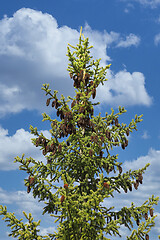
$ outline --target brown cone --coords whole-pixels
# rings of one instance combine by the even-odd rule
[[[94,99],[96,96],[96,89],[94,89],[96,88],[92,89],[92,98]]]
[[[129,140],[125,139],[125,147],[129,146],[128,145],[128,141]]]
[[[72,109],[75,105],[76,101],[74,99],[71,105],[71,107]]]
[[[67,189],[68,189],[68,184],[64,184],[64,188]]]
[[[46,106],[49,106],[50,102],[50,99],[47,99],[46,104]]]
[[[128,137],[129,135],[129,129],[127,127],[126,134]]]
[[[136,220],[137,226],[139,226],[139,222],[140,224],[139,219]]]
[[[29,175],[28,181],[29,179],[29,184],[30,186],[33,185],[35,180],[34,177],[30,177]]]
[[[132,185],[130,185],[129,188],[130,191],[132,191]]]
[[[145,220],[149,219],[148,218],[148,213],[145,213]]]
[[[138,188],[138,186],[137,182],[134,182],[134,187],[137,191]]]
[[[106,182],[104,182],[103,185],[105,188],[109,189],[109,184]]]
[[[125,143],[122,143],[121,146],[124,151],[125,148]]]
[[[118,118],[115,118],[115,126],[119,127],[118,126]]]
[[[150,211],[150,216],[153,217],[153,209],[148,210]]]
[[[58,151],[61,152],[62,150],[62,145],[60,143],[58,146]]]
[[[65,198],[65,196],[63,194],[61,197],[61,204],[64,202]]]
[[[122,167],[120,166],[118,166],[119,170],[120,175],[122,172]]]
[[[27,188],[27,193],[30,193],[31,190],[29,185]]]
[[[52,103],[52,107],[56,106],[55,105],[55,99]]]

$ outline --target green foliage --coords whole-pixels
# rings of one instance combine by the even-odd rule
[[[9,213],[7,212],[7,208],[4,206],[0,205],[0,215],[4,215],[5,216],[1,219],[5,220],[5,222],[10,222],[6,225],[12,228],[12,233],[8,235],[18,239],[23,240],[29,240],[27,239],[35,240],[35,239],[39,240],[46,239],[44,240],[48,240],[52,239],[47,236],[38,236],[38,232],[41,231],[36,227],[40,225],[40,220],[37,222],[33,221],[33,218],[30,212],[28,216],[27,215],[23,210],[23,213],[25,217],[28,221],[28,223],[24,224],[22,221],[23,219],[18,220],[15,216],[14,213]]]
[[[4,215],[4,219],[10,222],[12,233],[9,235],[21,239],[33,239],[90,240],[111,239],[104,237],[111,235],[120,236],[119,229],[122,224],[132,232],[128,239],[147,239],[147,235],[154,224],[153,205],[158,203],[158,199],[153,196],[141,206],[137,207],[132,203],[130,208],[124,207],[118,211],[114,211],[114,206],[101,206],[105,199],[113,197],[115,192],[132,191],[132,185],[137,190],[139,185],[143,182],[143,175],[149,164],[138,170],[122,173],[122,163],[118,162],[118,155],[111,155],[111,151],[115,147],[121,146],[123,150],[128,146],[128,137],[130,133],[137,129],[137,123],[142,121],[142,116],[137,116],[127,125],[123,123],[119,123],[119,117],[127,111],[123,107],[119,107],[117,114],[112,108],[110,114],[106,113],[104,117],[99,116],[94,116],[94,106],[100,104],[91,102],[96,96],[96,90],[98,86],[106,81],[106,72],[110,65],[104,67],[100,67],[100,60],[92,60],[88,38],[85,39],[81,29],[79,43],[76,47],[68,45],[74,49],[73,53],[69,47],[67,55],[70,61],[68,69],[76,94],[73,98],[69,96],[66,101],[63,95],[58,99],[56,90],[53,94],[48,84],[43,84],[43,89],[48,97],[46,104],[47,106],[51,105],[55,109],[60,120],[53,119],[45,113],[43,113],[43,121],[49,121],[51,126],[50,132],[52,136],[51,139],[47,139],[42,133],[40,135],[37,129],[30,126],[31,133],[36,137],[32,139],[33,144],[41,150],[46,159],[46,163],[29,158],[24,159],[24,155],[15,158],[15,162],[21,163],[19,169],[28,173],[29,178],[24,180],[29,194],[31,191],[34,197],[45,203],[43,214],[50,214],[59,224],[56,232],[43,237],[38,235],[37,227],[41,222],[33,222],[33,218],[24,213],[29,222],[24,225],[21,220],[17,220],[13,214],[7,212],[6,207],[1,207],[0,215]],[[137,223],[138,229],[133,230],[133,221]],[[56,185],[57,181],[63,181],[62,186]],[[114,177],[109,176],[112,171],[116,174]],[[105,171],[106,176],[102,175]],[[150,217],[147,216],[150,211]]]

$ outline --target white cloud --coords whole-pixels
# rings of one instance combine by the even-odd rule
[[[54,233],[56,231],[56,227],[46,227],[48,228],[41,227],[40,230],[40,234],[43,236],[45,236],[49,233]]]
[[[146,129],[143,133],[142,138],[145,139],[149,139],[150,137],[147,130]]]
[[[79,36],[79,32],[66,26],[59,27],[55,18],[48,14],[47,14],[27,8],[22,8],[15,13],[12,18],[4,17],[0,22],[0,59],[1,63],[0,68],[0,76],[1,80],[0,87],[0,113],[1,117],[9,113],[17,113],[25,109],[30,110],[37,110],[41,113],[43,111],[50,111],[45,105],[45,94],[41,89],[43,83],[50,83],[51,88],[58,91],[66,96],[74,94],[73,84],[66,71],[68,60],[66,56],[68,43],[75,45],[77,44]],[[110,57],[106,54],[107,47],[111,46],[116,47],[128,47],[132,45],[137,46],[140,40],[136,35],[130,34],[123,38],[120,33],[113,32],[107,33],[106,31],[100,32],[92,29],[86,24],[84,28],[84,35],[90,39],[90,43],[94,45],[94,49],[92,51],[94,58],[102,58],[101,64],[105,66],[107,61],[110,61]],[[149,104],[144,101],[137,99],[137,104]],[[129,100],[122,96],[123,100],[127,103]],[[116,79],[116,74],[114,77],[112,71],[111,75]],[[135,104],[135,101],[130,103],[131,105]],[[145,92],[147,92],[143,84],[143,86]]]
[[[40,150],[33,145],[30,139],[36,137],[23,129],[18,129],[14,135],[10,136],[8,136],[8,130],[6,130],[1,127],[0,128],[0,169],[3,170],[14,170],[20,167],[18,163],[14,163],[15,157],[17,156],[21,157],[24,152],[25,154],[25,158],[30,156],[37,160],[42,161],[40,160],[44,161],[44,158]],[[50,133],[47,131],[39,131],[41,132],[48,138],[50,138]]]
[[[27,191],[21,191],[9,192],[0,188],[0,204],[10,206],[14,205],[14,208],[16,205],[16,209],[15,214],[20,215],[22,215],[22,211],[24,211],[27,213],[32,212],[33,215],[37,217],[37,214],[38,216],[40,212],[42,212],[43,205],[42,203],[38,203],[38,200],[33,198],[32,194],[28,194]]]
[[[124,0],[125,2],[129,2],[127,1],[132,2],[137,2],[141,4],[142,4],[142,5],[147,7],[148,6],[152,8],[155,8],[159,6],[160,4],[160,0]]]
[[[156,46],[160,43],[160,33],[156,35],[154,39],[154,42]]]
[[[120,40],[118,44],[117,43],[117,47],[124,47],[124,48],[132,46],[138,46],[140,43],[140,38],[134,34],[129,34],[131,35],[127,36],[125,40]]]
[[[140,3],[151,7],[154,8],[159,6],[160,4],[160,0],[139,0]]]
[[[100,101],[107,102],[107,103],[113,105],[111,106],[116,106],[123,105],[121,106],[132,105],[138,105],[142,104],[143,105],[150,106],[152,103],[152,99],[148,94],[146,91],[145,86],[145,78],[143,74],[139,72],[133,72],[132,74],[124,70],[125,71],[121,71],[114,75],[112,72],[108,72],[108,79],[111,79],[105,83],[104,86],[99,86],[98,92],[97,96]]]
[[[105,30],[102,36],[99,31],[93,30],[91,28],[88,24],[86,24],[84,30],[86,36],[90,36],[89,37],[91,44],[91,45],[96,46],[96,50],[98,50],[97,52],[102,59],[106,59],[103,56],[104,52],[105,54],[105,49],[112,44],[114,47],[114,45],[117,47],[122,47],[126,48],[132,46],[138,46],[140,42],[140,37],[132,33],[127,36],[123,37],[122,37],[120,33],[115,32],[111,31],[110,33],[107,33]],[[97,49],[97,44],[99,41],[99,49]],[[104,46],[104,50],[103,47],[101,50],[101,46]],[[101,55],[102,53],[102,57]]]

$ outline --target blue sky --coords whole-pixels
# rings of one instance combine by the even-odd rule
[[[31,194],[27,194],[23,179],[28,176],[18,169],[18,164],[13,163],[14,157],[21,156],[24,152],[26,157],[31,156],[38,160],[44,160],[39,150],[32,145],[29,126],[37,126],[39,131],[43,131],[45,135],[49,137],[49,124],[43,122],[41,113],[46,112],[51,114],[54,119],[56,113],[51,109],[45,107],[46,98],[41,89],[43,83],[50,83],[51,88],[58,91],[66,96],[74,96],[74,88],[66,70],[68,62],[66,56],[68,43],[77,44],[78,40],[80,27],[82,26],[84,35],[89,38],[94,47],[92,51],[94,58],[102,58],[101,63],[103,65],[112,63],[107,75],[108,79],[103,88],[99,87],[96,100],[102,103],[96,110],[95,114],[109,112],[112,106],[116,111],[119,105],[124,106],[128,111],[120,118],[120,122],[129,123],[136,114],[143,115],[143,122],[138,124],[138,131],[133,133],[129,139],[129,145],[124,152],[120,149],[115,151],[119,154],[119,161],[124,162],[124,169],[139,169],[150,161],[151,165],[144,176],[144,184],[140,186],[138,191],[135,190],[127,194],[116,195],[113,200],[109,199],[104,203],[114,205],[129,206],[133,200],[139,206],[152,195],[160,196],[160,177],[159,173],[160,165],[160,148],[159,107],[160,69],[159,65],[160,47],[160,0],[71,0],[67,1],[63,0],[56,1],[46,0],[19,1],[1,0],[0,17],[0,143],[0,204],[7,205],[9,211],[14,212],[18,218],[22,218],[22,210],[33,213],[34,219],[41,219],[41,212],[42,204],[38,204]],[[51,232],[56,228],[51,218],[47,216],[42,218],[41,233]],[[151,239],[155,240],[160,233],[160,205],[154,208],[157,215],[156,224],[150,235]],[[6,240],[10,239],[7,235],[10,229],[0,220],[0,227],[1,231],[0,240]],[[122,228],[123,239],[129,233]]]

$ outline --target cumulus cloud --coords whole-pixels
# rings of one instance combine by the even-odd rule
[[[37,109],[39,112],[46,111],[44,100],[44,92],[41,91],[41,87],[43,83],[50,83],[52,89],[57,90],[65,96],[69,95],[73,96],[74,92],[71,81],[66,70],[68,64],[68,60],[66,55],[67,51],[67,44],[76,45],[79,37],[79,32],[76,30],[65,26],[59,27],[55,18],[51,15],[27,8],[23,8],[14,13],[13,17],[8,18],[6,15],[0,22],[0,59],[1,63],[0,68],[0,76],[1,80],[0,87],[0,115],[2,117],[9,113],[17,113],[25,109],[30,110]],[[92,52],[94,58],[102,58],[101,65],[105,65],[110,61],[110,57],[108,56],[106,51],[108,46],[117,47],[128,47],[132,45],[137,46],[140,40],[136,35],[131,34],[123,38],[120,33],[113,32],[107,33],[106,31],[102,32],[91,29],[87,23],[84,28],[84,35],[89,37],[91,45],[94,45]],[[144,101],[137,99],[138,104],[149,104]],[[143,86],[145,93],[147,89]],[[125,102],[129,100],[124,98]]]
[[[14,135],[10,136],[8,134],[8,130],[4,129],[0,126],[0,169],[3,170],[13,170],[18,169],[19,165],[18,163],[14,163],[15,157],[17,156],[21,157],[23,153],[25,153],[25,157],[30,157],[30,156],[37,160],[42,161],[40,160],[44,161],[44,158],[40,151],[32,144],[31,139],[35,137],[28,132],[23,129],[18,129]],[[45,131],[41,131],[44,135],[46,137],[50,139],[50,134],[47,130]]]
[[[40,203],[41,204],[37,204],[38,202],[39,201],[35,200],[33,196],[24,191],[9,192],[0,188],[0,204],[5,205],[7,204],[8,206],[14,204],[15,202],[16,206],[16,214],[21,215],[22,213],[22,211],[26,211],[27,213],[32,212],[33,215],[37,216],[38,213],[38,216],[41,210],[42,212],[42,206],[44,206]]]
[[[154,39],[154,42],[156,46],[160,43],[160,33],[156,35]]]
[[[132,46],[138,46],[140,42],[140,37],[132,33],[125,37],[122,37],[120,33],[115,32],[111,31],[110,33],[107,33],[105,30],[102,36],[99,31],[93,30],[92,30],[90,26],[86,23],[84,30],[87,37],[88,35],[91,43],[91,45],[95,46],[96,44],[96,51],[97,49],[97,42],[99,42],[99,48],[97,53],[101,56],[104,61],[105,57],[103,55],[105,53],[105,49],[112,44],[113,46],[118,47],[122,47],[126,48]],[[101,50],[101,46],[104,46],[104,50],[103,47]],[[102,57],[101,55],[102,54]]]
[[[120,40],[118,44],[117,43],[117,47],[125,47],[123,48],[133,46],[138,46],[140,42],[140,37],[139,37],[134,34],[129,34],[131,35],[127,36],[125,40]]]
[[[152,99],[148,94],[146,91],[145,86],[145,78],[143,74],[139,72],[133,72],[132,74],[124,70],[114,74],[110,71],[107,78],[111,80],[105,83],[104,86],[99,86],[98,93],[97,95],[99,100],[103,102],[103,101],[113,105],[114,106],[123,105],[138,105],[142,104],[143,105],[150,106],[152,103]]]
[[[8,18],[6,17],[0,21],[0,32],[1,36],[0,41],[0,56],[1,64],[0,68],[1,84],[1,102],[2,104],[0,110],[2,116],[9,112],[18,112],[24,109],[41,109],[44,104],[43,99],[44,93],[42,93],[41,88],[42,84],[46,82],[50,82],[55,89],[60,89],[68,95],[70,92],[68,86],[71,86],[71,81],[67,80],[67,75],[66,71],[67,65],[67,56],[66,58],[67,43],[75,44],[76,40],[79,35],[78,31],[71,29],[66,26],[59,28],[55,19],[50,15],[30,9],[23,8],[16,12],[13,16],[13,18]]]

